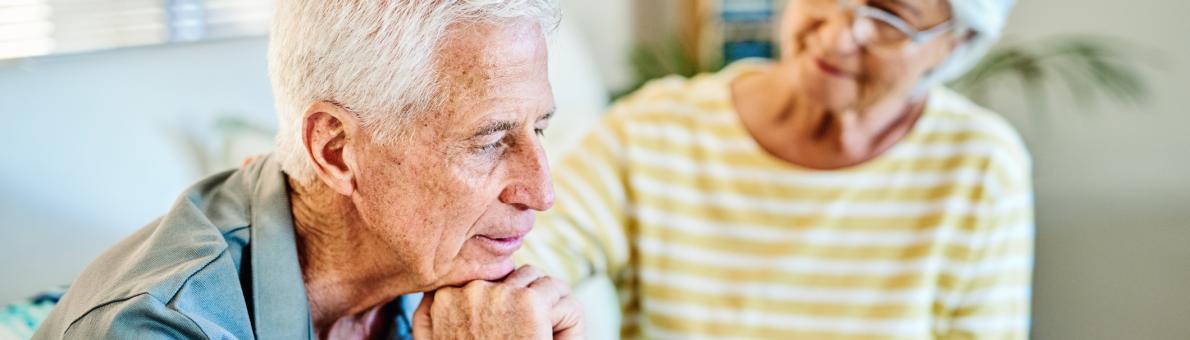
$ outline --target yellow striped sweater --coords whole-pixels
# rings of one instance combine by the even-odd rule
[[[1017,339],[1027,337],[1034,233],[1029,157],[1017,134],[1003,120],[944,89],[933,91],[925,112],[903,141],[873,160],[841,170],[811,170],[779,160],[760,148],[737,120],[728,90],[731,79],[759,68],[759,63],[738,63],[724,71],[687,80],[674,77],[656,81],[617,104],[585,138],[553,163],[557,206],[541,215],[518,259],[539,265],[573,283],[602,272],[616,283],[624,314],[622,334],[627,338],[916,339]]]

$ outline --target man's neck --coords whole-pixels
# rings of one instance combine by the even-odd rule
[[[298,255],[314,327],[319,334],[324,333],[350,319],[369,320],[375,319],[364,317],[399,296],[413,291],[412,285],[404,284],[399,272],[386,269],[400,267],[385,261],[384,248],[363,226],[363,222],[349,197],[341,195],[317,181],[310,185],[304,186],[291,179],[289,196],[294,219]]]

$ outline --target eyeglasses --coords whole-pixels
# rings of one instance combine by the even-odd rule
[[[882,9],[860,4],[849,4],[850,0],[837,0],[838,7],[844,9],[849,9],[853,12],[852,33],[860,45],[871,48],[887,48],[901,46],[907,42],[914,45],[931,40],[947,32],[953,28],[953,22],[949,20],[924,30],[918,30],[896,15]]]

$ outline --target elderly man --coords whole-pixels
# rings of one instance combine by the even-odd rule
[[[548,209],[554,202],[547,165],[538,137],[547,124],[553,109],[543,34],[557,22],[557,8],[548,0],[488,1],[348,1],[294,0],[278,2],[268,57],[280,124],[276,154],[258,160],[241,170],[222,173],[203,180],[182,194],[170,211],[112,248],[86,268],[34,338],[271,338],[519,338],[568,337],[581,335],[581,312],[565,285],[528,266],[516,270],[511,256],[534,224],[534,212]],[[433,292],[419,302],[419,292]]]

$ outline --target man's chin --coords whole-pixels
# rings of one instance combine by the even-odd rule
[[[506,257],[506,258],[499,260],[487,265],[483,266],[479,271],[480,280],[494,281],[501,280],[511,273],[516,269],[515,261],[510,257]]]
[[[469,271],[465,274],[456,276],[445,283],[446,286],[454,286],[461,287],[472,281],[478,280],[493,281],[499,281],[515,270],[515,262],[511,257],[508,257],[486,263]]]

